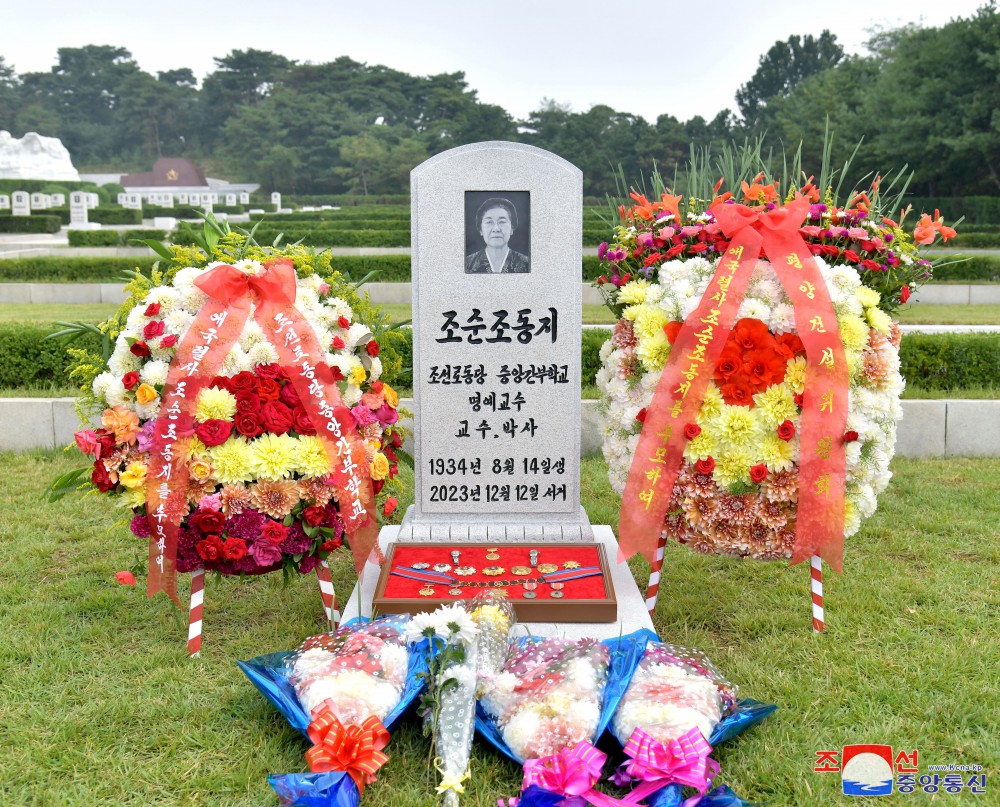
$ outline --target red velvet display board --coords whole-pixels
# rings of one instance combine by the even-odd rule
[[[526,621],[604,622],[617,621],[617,604],[603,545],[594,543],[484,544],[405,543],[391,544],[377,587],[374,604],[381,613],[417,613],[434,609],[440,604],[473,597],[488,587],[495,588],[498,581],[508,581],[503,587],[519,618]],[[567,561],[579,563],[581,567],[600,567],[601,574],[590,577],[563,581],[563,598],[551,598],[552,586],[545,582],[538,582],[534,599],[524,597],[524,581],[537,580],[543,576],[536,568],[528,575],[514,575],[511,570],[516,566],[530,567],[530,550],[538,550],[538,566],[553,564],[559,567],[558,571],[573,574],[562,565]],[[457,581],[457,585],[448,582],[430,583],[398,576],[391,572],[417,563],[427,563],[431,566],[424,573],[434,574],[434,564],[447,564],[453,567],[443,574]],[[473,566],[477,572],[467,576],[456,575],[451,553],[454,549],[460,551],[459,566]],[[490,567],[503,567],[504,573],[497,575],[484,575],[483,570]],[[427,586],[433,586],[434,593],[424,597],[418,592]],[[461,594],[451,595],[448,590],[454,587],[461,588]],[[488,549],[490,554],[499,554],[499,559],[487,560]],[[469,582],[489,585],[470,587]]]

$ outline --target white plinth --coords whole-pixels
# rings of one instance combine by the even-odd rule
[[[618,621],[613,623],[524,623],[533,635],[558,636],[573,639],[588,637],[602,639],[630,633],[645,628],[653,631],[653,625],[640,592],[627,563],[617,563],[618,545],[613,532],[608,525],[593,526],[595,540],[604,544],[618,603]],[[379,565],[369,562],[364,569],[359,582],[348,601],[342,601],[342,621],[347,621],[357,616],[359,601],[362,607],[362,616],[370,617],[372,603],[380,572]],[[395,541],[399,526],[382,527],[379,536],[379,543],[384,552],[390,542]]]

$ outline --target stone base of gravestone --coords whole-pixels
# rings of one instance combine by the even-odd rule
[[[645,602],[627,563],[618,563],[618,545],[610,525],[593,526],[594,540],[604,544],[618,605],[618,618],[616,622],[596,623],[523,623],[534,636],[557,636],[570,639],[590,638],[605,639],[643,629],[654,630]],[[342,623],[358,616],[372,617],[372,603],[380,573],[380,566],[368,561],[348,601],[340,598]],[[379,537],[379,543],[384,553],[388,550],[389,544],[397,540],[400,527],[382,527]]]
[[[580,506],[576,522],[564,515],[559,515],[558,520],[542,521],[529,514],[507,513],[494,519],[470,523],[462,521],[453,523],[442,522],[415,521],[415,508],[411,505],[407,510],[400,526],[399,540],[452,542],[475,541],[494,541],[502,543],[520,543],[549,540],[560,541],[594,541],[594,533],[585,510]]]

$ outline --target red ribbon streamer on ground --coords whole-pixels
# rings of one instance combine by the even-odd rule
[[[187,512],[188,467],[177,442],[193,433],[193,412],[199,390],[221,370],[224,359],[241,334],[253,303],[256,307],[255,317],[277,352],[331,462],[331,473],[357,568],[361,570],[377,540],[377,521],[374,511],[374,496],[363,445],[356,435],[353,418],[344,405],[329,367],[323,361],[325,354],[309,324],[295,308],[296,276],[290,260],[269,261],[259,275],[248,275],[228,265],[220,265],[202,274],[194,283],[209,297],[178,347],[163,390],[160,414],[156,423],[147,480],[147,516],[151,529],[147,596],[163,590],[178,604],[175,564],[178,526]]]
[[[639,551],[652,563],[684,449],[683,425],[694,422],[716,361],[730,332],[758,257],[764,252],[793,304],[797,331],[806,351],[807,366],[800,433],[800,452],[798,516],[792,564],[818,554],[839,572],[842,567],[844,533],[846,465],[843,438],[847,415],[849,376],[839,326],[826,285],[810,252],[798,231],[808,212],[809,201],[801,197],[783,207],[765,213],[737,204],[719,204],[711,209],[723,231],[732,240],[697,310],[687,319],[674,344],[647,415],[624,492],[621,525],[620,557],[626,558]],[[704,348],[700,353],[695,346],[698,341]],[[700,335],[695,328],[705,325]]]

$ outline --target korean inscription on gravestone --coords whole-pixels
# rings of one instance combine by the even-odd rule
[[[450,538],[485,537],[485,521],[504,526],[507,539],[592,538],[591,527],[579,506],[580,382],[582,175],[578,169],[553,154],[532,147],[507,143],[485,143],[453,149],[427,161],[412,172],[414,300],[414,389],[416,401],[416,501],[403,523],[399,537],[425,537],[446,526]]]
[[[31,214],[30,197],[28,193],[24,191],[15,191],[12,195],[12,215],[17,216],[26,216]]]
[[[70,195],[70,224],[73,225],[88,224],[87,199],[87,193],[79,191],[73,191]]]

